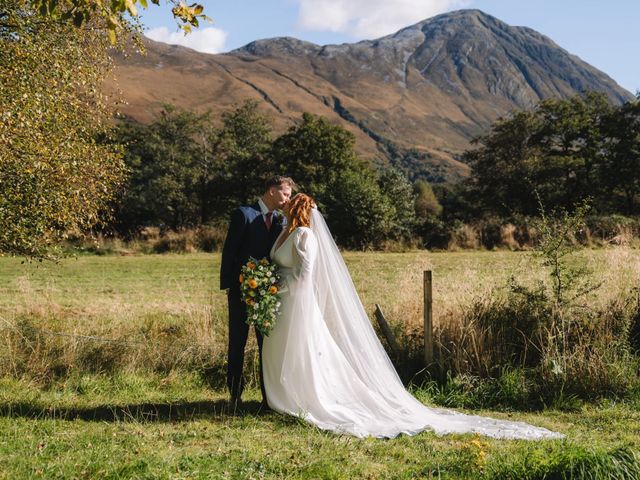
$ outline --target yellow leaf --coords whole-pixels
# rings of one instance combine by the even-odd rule
[[[115,29],[118,25],[119,27],[119,22],[118,18],[114,15],[110,15],[107,20],[108,24],[109,31],[113,30],[115,35]]]
[[[133,16],[137,16],[137,10],[133,1],[134,0],[126,0],[125,3],[127,9],[131,14]]]

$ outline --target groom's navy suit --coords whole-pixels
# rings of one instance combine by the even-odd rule
[[[270,251],[276,239],[282,230],[282,215],[273,212],[271,228],[267,229],[259,203],[240,207],[233,212],[223,249],[221,266],[220,289],[228,289],[229,329],[227,383],[232,399],[239,399],[243,389],[242,375],[244,359],[244,352],[249,330],[246,320],[247,316],[246,305],[241,301],[239,276],[242,266],[252,257],[258,260],[269,257]],[[262,375],[262,335],[256,330],[256,334],[260,355],[260,380],[263,400],[266,401]]]

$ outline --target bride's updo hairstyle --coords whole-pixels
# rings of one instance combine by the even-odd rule
[[[311,211],[316,205],[314,200],[309,196],[302,193],[297,193],[290,201],[287,208],[289,224],[287,229],[290,233],[298,227],[311,227]]]

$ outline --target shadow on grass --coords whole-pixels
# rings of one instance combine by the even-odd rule
[[[252,416],[263,416],[274,412],[256,401],[244,402],[241,407],[235,407],[229,402],[225,400],[216,401],[205,401],[170,403],[145,403],[122,405],[100,405],[92,407],[62,408],[41,405],[30,403],[0,403],[0,416],[12,418],[45,419],[100,421],[113,422],[127,421],[150,422],[171,422],[188,421],[196,419],[208,419],[214,421],[219,421],[233,417]]]

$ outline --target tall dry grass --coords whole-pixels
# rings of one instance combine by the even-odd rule
[[[208,381],[221,383],[216,372],[223,372],[226,352],[226,318],[211,307],[181,308],[179,313],[170,313],[171,305],[166,305],[163,313],[152,312],[140,316],[127,310],[124,306],[111,309],[109,318],[85,317],[78,323],[78,317],[67,310],[45,308],[41,305],[35,305],[11,316],[0,316],[0,341],[4,347],[0,350],[0,376],[5,375],[16,377],[27,376],[44,383],[76,373],[105,373],[147,371],[166,373],[176,370],[194,370],[202,373]],[[249,358],[253,354],[250,347]]]
[[[123,255],[158,253],[170,253],[218,252],[222,250],[227,229],[224,223],[213,225],[204,225],[194,228],[176,231],[170,230],[164,231],[157,227],[145,227],[129,238],[124,238],[114,234],[97,233],[84,237],[72,237],[68,242],[65,249],[72,252],[80,252],[104,255],[116,254]]]
[[[568,364],[547,340],[555,325],[540,321],[551,318],[545,301],[510,290],[510,278],[515,277],[533,293],[538,283],[548,281],[546,274],[527,254],[513,252],[404,253],[344,253],[358,291],[372,319],[374,303],[380,304],[404,350],[401,358],[394,359],[405,380],[420,380],[416,373],[423,370],[423,270],[434,271],[434,317],[435,363],[427,370],[433,378],[446,379],[447,375],[463,374],[493,378],[508,366],[515,368],[543,367],[539,377],[549,385],[558,380],[558,367],[567,376],[585,381],[574,390],[623,393],[633,376],[618,354],[620,338],[631,338],[640,327],[637,297],[632,288],[640,284],[640,252],[628,247],[615,247],[604,250],[579,252],[576,261],[587,263],[602,286],[585,300],[584,312],[592,312],[566,332],[576,336]],[[79,267],[52,265],[28,275],[8,275],[12,288],[0,292],[0,376],[30,377],[43,383],[84,372],[154,372],[195,371],[213,385],[223,386],[226,357],[227,322],[226,299],[216,286],[220,255],[197,254],[182,256],[85,257],[78,260]],[[258,352],[252,335],[245,355],[248,382],[256,385]]]
[[[168,373],[173,370],[194,370],[202,373],[207,382],[219,382],[216,372],[223,371],[226,352],[227,319],[222,293],[217,290],[213,277],[219,263],[207,256],[170,257],[145,255],[129,257],[86,257],[65,260],[59,265],[52,264],[19,266],[18,262],[12,262],[17,275],[4,275],[10,288],[0,290],[0,375],[27,376],[43,383],[83,372],[103,373],[145,371]]]
[[[420,229],[428,231],[423,239],[418,232],[411,238],[382,240],[376,247],[377,251],[392,252],[407,252],[423,247],[440,249],[450,251],[494,249],[501,249],[515,251],[525,251],[533,249],[539,240],[540,233],[536,228],[535,219],[523,218],[509,220],[493,217],[466,223],[459,221],[454,221],[446,224],[437,218],[432,219],[438,226],[439,233],[433,238],[435,226],[425,224]],[[106,255],[111,254],[130,255],[144,253],[167,253],[220,252],[224,243],[227,227],[224,220],[214,224],[176,231],[162,230],[157,227],[146,227],[127,238],[99,233],[86,237],[71,238],[65,248],[69,251]],[[586,247],[637,246],[640,242],[640,221],[634,218],[614,215],[603,217],[588,217],[580,233],[575,239],[575,243]]]
[[[514,370],[525,372],[520,380],[529,384],[530,394],[541,399],[560,393],[585,398],[604,396],[624,396],[638,390],[639,386],[640,318],[640,261],[637,250],[626,247],[609,248],[599,257],[590,256],[588,251],[581,251],[575,261],[590,265],[593,280],[601,285],[569,307],[560,309],[551,299],[549,280],[534,258],[527,259],[497,282],[495,277],[489,281],[471,267],[459,272],[460,281],[443,291],[436,286],[434,296],[434,363],[425,373],[441,381],[461,375],[481,379],[499,379],[503,374],[511,375]],[[403,346],[405,367],[415,372],[422,363],[423,348],[422,297],[415,287],[419,280],[415,277],[408,280],[399,291],[398,302],[390,311],[396,323],[396,332]],[[404,320],[400,329],[398,319]]]

